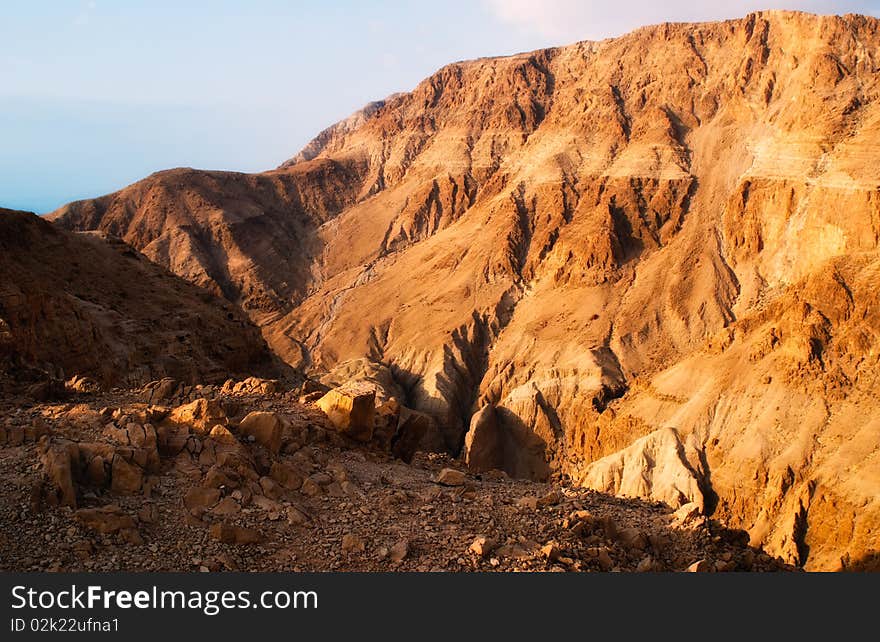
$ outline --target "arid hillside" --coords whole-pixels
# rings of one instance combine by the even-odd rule
[[[131,386],[169,375],[188,381],[222,381],[233,373],[274,372],[273,360],[256,327],[233,305],[167,272],[121,241],[96,233],[77,234],[62,230],[31,213],[0,209],[0,378],[7,373],[16,384],[45,384],[48,378],[90,377],[96,386]]]
[[[114,194],[68,205],[51,216],[62,227],[115,234],[173,272],[242,306],[285,362],[334,384],[353,379],[381,381],[384,395],[435,417],[448,450],[475,470],[501,468],[515,476],[543,479],[556,472],[595,489],[662,500],[676,507],[692,501],[787,561],[814,569],[838,569],[875,553],[880,514],[880,312],[876,285],[880,280],[880,20],[861,16],[822,17],[790,12],[762,12],[724,23],[654,25],[616,39],[448,65],[407,93],[381,101],[326,131],[283,167],[256,176],[182,169],[159,173]]]

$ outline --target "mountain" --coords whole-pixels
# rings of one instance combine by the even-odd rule
[[[791,12],[762,12],[724,23],[654,25],[615,39],[448,65],[407,93],[379,102],[325,132],[277,170],[251,175],[181,169],[158,173],[115,194],[70,204],[50,216],[59,226],[116,234],[162,266],[242,307],[259,326],[270,347],[289,364],[332,380],[385,369],[402,404],[432,414],[442,428],[447,450],[464,455],[473,468],[499,467],[516,476],[539,478],[558,473],[600,490],[660,499],[676,506],[693,502],[792,563],[834,570],[873,553],[880,519],[880,384],[880,314],[877,296],[880,226],[880,21],[863,16],[823,17]]]
[[[58,376],[90,376],[105,386],[136,385],[167,376],[189,381],[222,380],[234,373],[273,372],[273,360],[256,327],[234,306],[164,270],[121,241],[95,233],[73,233],[59,229],[34,214],[0,209],[0,372],[15,373],[42,371]]]

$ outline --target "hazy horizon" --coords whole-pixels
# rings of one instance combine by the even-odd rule
[[[479,3],[449,2],[443,6],[413,7],[401,2],[339,3],[323,7],[269,0],[254,2],[192,2],[183,7],[167,0],[148,3],[59,0],[0,8],[0,64],[6,81],[0,91],[0,134],[4,142],[0,163],[0,206],[46,213],[72,200],[109,193],[158,170],[181,166],[251,172],[271,169],[293,155],[318,132],[372,100],[410,89],[443,65],[460,60],[517,53],[582,40],[616,36],[637,27],[655,22],[724,19],[767,8],[797,9],[819,13],[880,13],[880,0],[758,2],[747,0],[710,8],[693,2],[672,1],[660,7],[644,0],[625,0],[610,7],[596,3],[558,0],[538,4],[524,0],[485,0]]]

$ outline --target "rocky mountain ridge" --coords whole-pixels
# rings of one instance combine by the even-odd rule
[[[385,395],[436,419],[447,451],[462,455],[474,469],[501,468],[514,475],[541,478],[557,472],[599,490],[699,505],[792,563],[833,570],[874,550],[880,511],[876,442],[880,432],[878,370],[878,176],[880,21],[862,16],[822,17],[790,12],[763,12],[725,23],[649,26],[617,39],[448,65],[407,93],[388,98],[325,133],[278,170],[254,175],[178,170],[156,174],[115,194],[66,206],[50,217],[61,226],[116,234],[162,266],[244,308],[278,356],[316,378],[380,381]]]

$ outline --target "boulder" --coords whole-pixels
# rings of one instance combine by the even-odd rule
[[[78,375],[76,375],[65,383],[65,387],[70,391],[85,394],[92,394],[101,392],[101,387],[97,380],[91,377]]]
[[[269,476],[276,482],[284,488],[290,490],[296,490],[302,487],[303,481],[303,477],[298,471],[288,464],[280,462],[275,462],[271,465]]]
[[[498,545],[495,540],[485,536],[477,536],[469,548],[469,550],[481,558],[488,556]]]
[[[264,446],[272,452],[276,454],[280,452],[283,432],[283,424],[281,418],[274,412],[255,411],[248,414],[239,424],[238,430],[241,435],[248,437],[253,437],[254,441]]]
[[[449,468],[443,468],[438,474],[435,479],[436,482],[442,485],[451,486],[461,486],[465,484],[467,480],[466,474],[455,469]]]
[[[133,517],[124,512],[119,506],[113,504],[102,507],[76,510],[75,516],[78,521],[88,528],[102,534],[110,534],[129,529],[136,530],[136,523]]]
[[[225,427],[221,425],[216,425],[211,430],[209,434],[210,438],[220,443],[230,445],[234,444],[238,441],[233,434]]]
[[[354,439],[365,442],[373,437],[375,409],[375,389],[368,384],[354,383],[332,390],[319,399],[316,403],[325,413],[338,431]]]
[[[171,378],[164,378],[160,380],[147,383],[140,391],[141,396],[147,403],[156,404],[174,397],[180,384],[175,380]]]
[[[228,425],[228,419],[220,403],[214,400],[198,399],[171,410],[166,420],[178,426],[185,425],[200,433],[207,433],[216,425]]]
[[[244,545],[259,543],[263,539],[261,534],[258,530],[232,525],[226,522],[219,522],[212,525],[209,530],[209,534],[215,539],[225,544]]]
[[[116,493],[123,494],[132,494],[140,491],[143,484],[143,469],[136,465],[127,461],[120,454],[113,457],[111,465],[111,490]]]
[[[472,472],[484,472],[494,469],[504,469],[504,454],[500,431],[494,407],[487,404],[472,416],[469,429],[466,435],[462,454],[466,465]]]
[[[41,458],[46,476],[53,488],[49,497],[50,503],[68,506],[75,509],[77,505],[76,488],[73,473],[79,462],[79,451],[76,444],[72,442],[62,442],[48,445]]]
[[[215,488],[197,487],[189,490],[186,494],[183,501],[186,508],[191,511],[198,510],[205,510],[211,508],[220,500],[221,494],[219,490]]]

